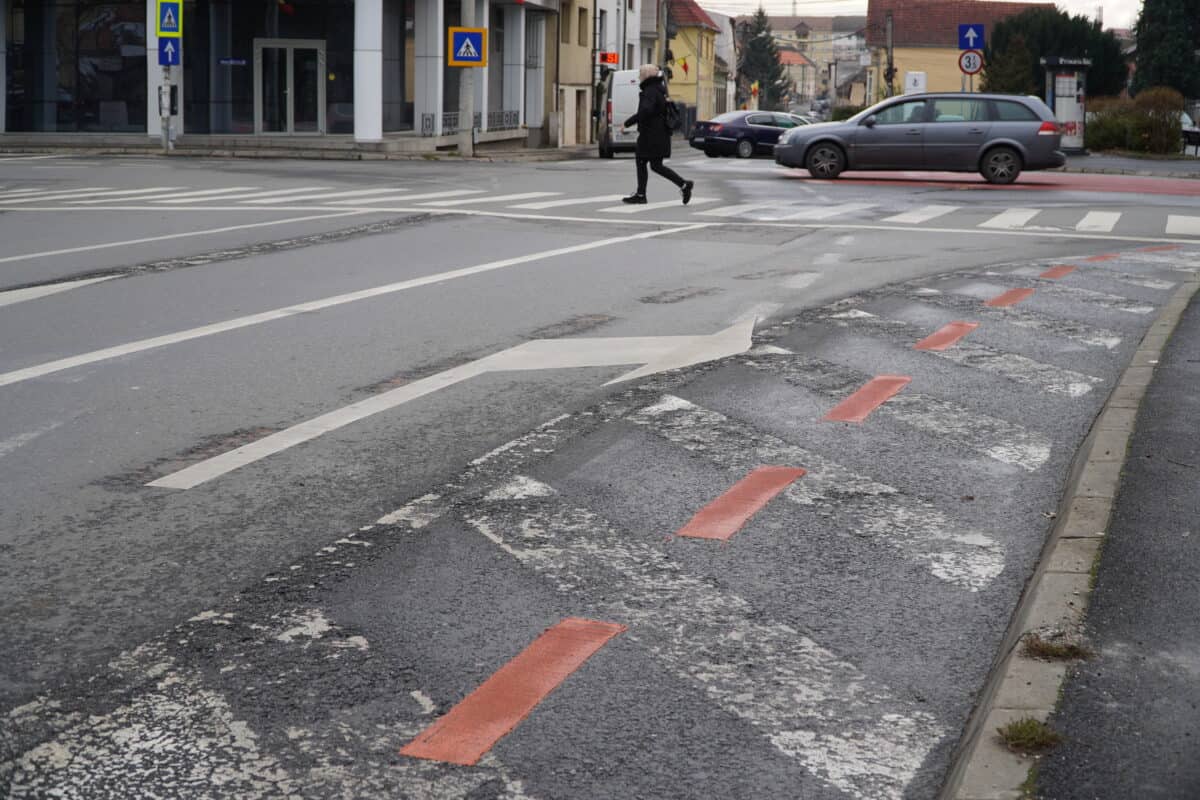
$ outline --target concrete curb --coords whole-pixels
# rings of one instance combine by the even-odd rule
[[[1116,175],[1162,178],[1189,179],[1200,180],[1200,171],[1160,171],[1114,168],[1066,167],[1058,171],[1066,173]]]
[[[593,147],[586,152],[548,148],[525,151],[483,151],[473,158],[465,159],[450,151],[406,152],[385,152],[344,149],[313,149],[251,148],[231,149],[181,145],[169,154],[164,154],[160,147],[102,146],[84,146],[4,147],[0,142],[0,154],[15,155],[57,155],[82,157],[101,156],[125,156],[179,158],[274,159],[324,161],[438,161],[472,163],[540,163],[595,159]]]
[[[1038,758],[1016,755],[1003,746],[995,730],[1011,720],[1029,716],[1045,722],[1055,709],[1071,661],[1052,662],[1028,658],[1018,647],[1031,632],[1058,631],[1079,634],[1092,590],[1093,575],[1119,486],[1128,446],[1136,424],[1137,411],[1170,336],[1200,285],[1200,275],[1194,274],[1180,285],[1144,338],[1075,458],[1072,473],[1054,528],[1044,546],[1041,557],[1015,611],[993,670],[966,728],[940,797],[944,800],[1019,800],[1028,796],[1023,788]]]

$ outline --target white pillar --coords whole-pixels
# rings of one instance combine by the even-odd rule
[[[8,12],[6,0],[0,0],[0,89],[7,86],[6,74],[7,52],[7,37],[6,28]],[[5,96],[0,98],[0,135],[6,131],[6,123],[7,91],[5,87],[4,91]]]
[[[414,11],[415,34],[414,39],[414,126],[417,131],[439,136],[442,134],[443,77],[444,37],[444,17],[442,0],[416,0]],[[432,119],[432,131],[424,129],[423,121],[427,115]]]
[[[163,69],[158,65],[158,50],[156,8],[156,0],[146,0],[146,64],[147,84],[146,107],[147,111],[146,130],[149,137],[157,139],[161,134],[161,119],[159,114],[158,101],[159,88],[162,84]]]
[[[488,67],[472,68],[474,75],[474,112],[479,114],[481,122],[479,129],[485,132],[488,128],[487,121],[489,94],[490,72],[493,66],[489,57]],[[490,0],[476,0],[475,5],[474,27],[487,28],[489,40],[486,47],[491,48],[493,31],[490,24]],[[464,124],[460,119],[460,126]]]
[[[503,55],[503,110],[517,110],[519,114],[518,126],[526,123],[525,94],[525,6],[504,6],[504,21],[505,35]]]
[[[355,0],[354,7],[355,36],[354,41],[354,137],[357,142],[382,142],[382,118],[383,104],[382,75],[383,71],[382,46],[383,15],[382,0]]]

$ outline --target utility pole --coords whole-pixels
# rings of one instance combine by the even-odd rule
[[[458,140],[458,150],[461,157],[469,158],[474,156],[474,67],[459,67],[459,119],[457,136]],[[461,0],[461,27],[475,27],[475,0]]]
[[[886,16],[886,35],[887,65],[884,76],[887,84],[887,96],[890,97],[894,95],[894,80],[896,72],[894,65],[894,28],[892,12],[889,11]]]

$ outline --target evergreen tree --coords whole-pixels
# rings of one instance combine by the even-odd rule
[[[1009,40],[1004,50],[1000,51],[993,50],[992,59],[986,65],[982,85],[982,91],[1030,95],[1038,93],[1039,88],[1035,82],[1036,69],[1037,65],[1022,35],[1018,34]]]
[[[779,110],[782,104],[781,100],[785,87],[785,75],[771,31],[767,15],[761,5],[748,24],[742,28],[742,40],[738,68],[739,76],[745,83],[745,92],[749,97],[749,86],[757,81],[760,88],[759,106],[764,109]]]
[[[1179,91],[1186,97],[1200,97],[1200,56],[1196,55],[1200,47],[1200,0],[1145,0],[1136,25],[1137,48],[1136,69],[1133,85],[1135,91],[1154,86],[1169,86]]]
[[[1010,51],[1016,38],[1021,37],[1031,57],[1027,63],[1035,93],[1043,94],[1045,84],[1045,71],[1039,60],[1045,57],[1090,58],[1093,62],[1088,71],[1086,92],[1090,96],[1118,95],[1125,86],[1127,71],[1119,43],[1111,32],[1102,31],[1099,25],[1081,15],[1073,16],[1057,9],[1035,8],[1001,21],[995,26],[986,55],[988,65],[998,60],[1001,73],[1011,69],[1011,58],[1023,58],[1018,49]],[[1181,0],[1185,2],[1200,2],[1200,0]]]

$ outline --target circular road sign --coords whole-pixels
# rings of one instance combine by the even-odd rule
[[[966,50],[961,53],[959,59],[959,66],[961,71],[967,75],[974,75],[979,73],[983,67],[983,56],[981,52],[977,50]]]

